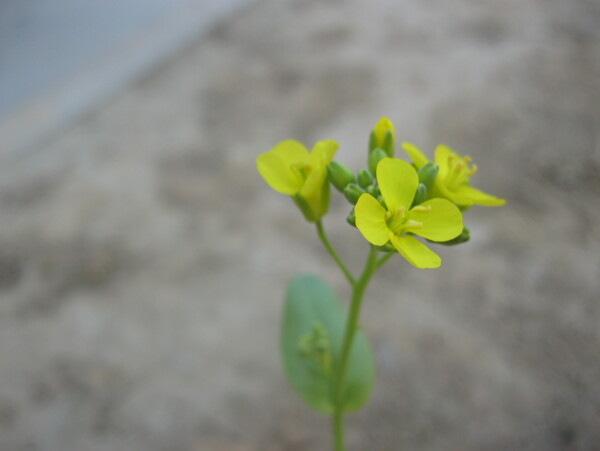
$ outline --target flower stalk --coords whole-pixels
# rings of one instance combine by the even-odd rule
[[[415,268],[430,269],[441,266],[441,257],[428,247],[428,243],[455,245],[468,242],[471,230],[463,223],[463,213],[473,205],[502,206],[506,201],[472,187],[469,179],[478,170],[469,157],[463,157],[442,144],[435,150],[435,160],[431,161],[414,145],[405,142],[401,145],[412,162],[394,158],[396,136],[394,126],[388,118],[382,117],[371,131],[368,148],[367,167],[355,173],[343,164],[333,160],[339,144],[332,140],[318,141],[310,152],[303,144],[292,140],[283,141],[257,158],[257,169],[267,184],[280,193],[290,196],[307,221],[315,224],[318,237],[351,286],[349,309],[345,309],[327,283],[315,275],[302,275],[288,283],[281,338],[282,356],[289,382],[306,403],[318,412],[330,414],[335,451],[346,451],[344,416],[362,407],[371,395],[374,377],[374,359],[367,339],[360,327],[360,315],[366,290],[375,273],[394,255],[400,255]],[[343,194],[351,206],[346,221],[365,238],[370,247],[361,273],[357,278],[335,250],[325,231],[322,219],[328,212],[330,200],[330,184]]]

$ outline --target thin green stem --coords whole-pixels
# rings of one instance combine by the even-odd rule
[[[343,386],[353,341],[359,325],[359,318],[363,297],[367,286],[372,276],[378,268],[377,250],[372,246],[364,268],[359,279],[353,284],[353,288],[350,307],[350,311],[346,323],[339,364],[336,369],[334,386],[336,397],[334,416],[335,448],[336,451],[345,451],[343,431]],[[386,261],[380,261],[381,265]]]
[[[343,262],[334,249],[327,237],[325,232],[321,221],[316,221],[317,232],[319,237],[330,254],[341,270],[344,274],[351,286],[355,286],[356,282],[354,277]]]
[[[336,410],[333,415],[333,431],[334,437],[335,451],[345,451],[344,435],[344,429],[343,414],[340,410]]]

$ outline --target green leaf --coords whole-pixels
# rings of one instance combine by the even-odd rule
[[[284,366],[290,383],[304,401],[315,410],[322,413],[333,413],[335,401],[334,373],[339,364],[341,350],[346,319],[346,313],[331,287],[319,277],[312,275],[302,275],[294,278],[288,286],[284,311],[281,338],[281,349]],[[364,333],[359,330],[355,336],[347,368],[342,396],[344,413],[356,410],[366,404],[372,390],[374,375],[373,357]],[[310,343],[314,333],[323,329],[326,331],[330,359],[318,348],[311,355],[306,348],[306,343]]]

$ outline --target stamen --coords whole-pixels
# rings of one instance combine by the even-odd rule
[[[405,228],[408,229],[422,229],[423,227],[423,223],[418,221],[410,220],[408,220],[405,225]]]
[[[386,221],[390,219],[391,219],[392,215],[392,213],[388,211],[387,211],[385,215],[385,217]]]
[[[305,180],[312,171],[312,166],[308,163],[300,162],[296,162],[298,163],[293,163],[291,166],[292,170],[297,171],[301,176],[304,180]]]
[[[478,166],[474,164],[473,164],[468,174],[468,176],[470,176],[474,174],[478,171]]]
[[[420,205],[411,209],[411,211],[415,212],[426,213],[430,212],[432,209],[431,205],[425,205],[427,206]]]
[[[406,213],[406,209],[404,206],[400,206],[396,211],[396,214],[400,217],[398,218],[402,219],[405,217]]]

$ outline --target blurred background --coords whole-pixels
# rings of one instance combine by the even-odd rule
[[[503,208],[472,208],[465,217],[473,239],[456,248],[435,247],[445,262],[438,271],[417,270],[398,257],[388,262],[368,289],[362,322],[375,350],[378,383],[367,408],[347,418],[351,450],[600,450],[600,3],[595,0],[379,0],[205,0],[149,1],[1,0],[0,11],[0,450],[260,451],[330,449],[329,422],[306,408],[286,384],[278,353],[278,335],[284,286],[298,272],[319,272],[347,299],[346,283],[290,199],[271,191],[255,171],[255,157],[283,139],[294,138],[311,146],[318,139],[336,139],[342,144],[336,158],[355,169],[365,166],[368,132],[383,114],[393,119],[399,141],[411,141],[430,154],[440,141],[469,156],[481,167],[472,184],[508,200]],[[360,234],[345,223],[348,204],[336,194],[325,226],[339,251],[357,271],[368,246]]]

